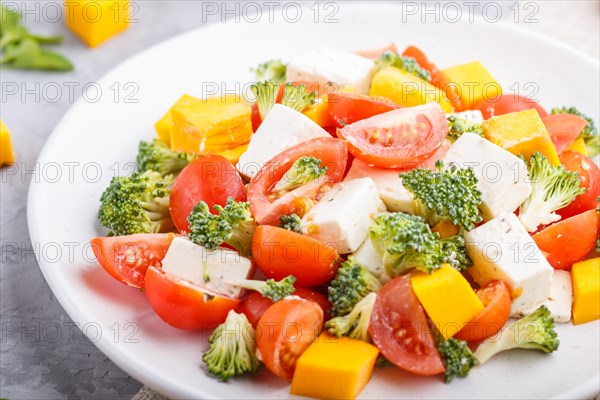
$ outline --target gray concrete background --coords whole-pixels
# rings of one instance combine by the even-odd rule
[[[0,173],[0,240],[1,244],[0,293],[0,397],[14,399],[129,399],[139,391],[142,386],[118,368],[75,328],[45,282],[37,265],[27,229],[26,214],[26,199],[30,175],[23,179],[18,176],[9,176],[4,168]],[[25,23],[35,33],[64,33],[66,40],[57,50],[69,57],[76,66],[74,71],[62,74],[0,70],[0,78],[3,93],[7,84],[19,84],[19,95],[3,96],[1,116],[13,132],[13,142],[20,167],[31,169],[46,139],[56,124],[81,92],[76,90],[74,100],[64,93],[57,102],[50,102],[41,91],[45,84],[55,82],[64,88],[72,82],[80,83],[79,88],[100,78],[103,74],[128,57],[156,43],[185,31],[202,26],[202,1],[137,1],[136,23],[125,33],[96,50],[89,50],[66,31],[61,22],[54,21],[54,6],[63,2],[4,1],[30,10]],[[528,28],[540,31],[568,43],[598,59],[599,14],[597,1],[580,1],[560,2],[539,2],[540,24],[528,24]],[[218,21],[217,16],[208,19],[207,23]],[[514,3],[503,2],[501,6],[505,8]]]

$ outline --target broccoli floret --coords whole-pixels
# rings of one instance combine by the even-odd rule
[[[301,218],[296,214],[292,214],[290,215],[282,215],[280,218],[280,227],[296,233],[302,233],[301,226]]]
[[[554,108],[551,110],[551,114],[571,114],[576,115],[582,118],[588,122],[588,124],[582,131],[578,137],[583,139],[585,143],[587,152],[590,157],[593,157],[600,153],[600,136],[594,122],[591,118],[580,112],[577,108],[573,107],[563,107],[559,108]]]
[[[114,177],[101,196],[101,204],[98,215],[101,224],[111,230],[109,234],[119,236],[140,233],[150,233],[169,232],[174,228],[169,209],[169,196],[174,179],[172,175],[164,176],[154,170],[145,172],[136,172],[129,176],[121,177]]]
[[[472,265],[472,261],[467,253],[464,236],[456,235],[451,237],[440,240],[443,262],[447,263],[457,270],[460,271],[464,271]]]
[[[379,59],[375,61],[376,70],[380,70],[386,67],[392,66],[393,67],[399,68],[415,76],[428,82],[431,82],[431,74],[419,65],[414,58],[401,56],[394,52],[387,51],[381,55]]]
[[[138,171],[145,171],[149,170],[156,171],[164,175],[177,174],[192,161],[197,157],[192,154],[175,152],[158,139],[156,139],[151,142],[140,141],[138,150],[137,161]]]
[[[301,84],[297,86],[291,83],[287,83],[284,87],[283,95],[281,100],[281,104],[291,108],[299,112],[310,106],[315,103],[316,96],[316,92],[307,93],[307,89],[305,85]]]
[[[328,289],[328,298],[332,305],[330,314],[334,316],[339,316],[347,314],[352,311],[355,305],[367,295],[372,292],[377,292],[382,286],[380,282],[367,270],[356,261],[351,255],[340,267],[335,277],[332,281]]]
[[[273,279],[267,279],[266,281],[256,280],[243,280],[231,283],[233,284],[247,289],[256,291],[262,294],[262,296],[270,299],[275,302],[281,300],[286,297],[292,295],[295,291],[294,283],[296,282],[296,277],[290,275],[277,282]]]
[[[199,202],[187,218],[189,225],[189,230],[188,237],[195,243],[203,246],[210,250],[216,250],[222,243],[227,243],[239,251],[242,256],[249,256],[251,253],[251,242],[257,224],[251,214],[249,202],[237,202],[230,196],[224,208],[217,204],[213,207],[218,213],[218,215],[211,214],[208,205],[203,201]]]
[[[439,352],[445,367],[445,379],[446,383],[450,383],[455,377],[466,377],[474,366],[478,365],[478,362],[469,348],[466,341],[451,338],[447,340],[443,340],[438,343],[438,350]]]
[[[479,363],[482,364],[498,353],[503,351],[517,348],[530,349],[535,349],[550,353],[558,349],[559,343],[555,330],[554,320],[550,315],[550,311],[545,306],[541,306],[531,314],[512,323],[504,328],[496,335],[494,340],[488,339],[480,344],[474,354]]]
[[[265,81],[263,82],[258,82],[250,86],[250,88],[255,97],[255,99],[259,112],[261,119],[265,120],[264,119],[268,113],[272,108],[276,102],[277,96],[279,89],[280,84],[278,82],[270,81]]]
[[[441,244],[437,233],[433,233],[422,217],[398,212],[399,213],[387,213],[378,215],[369,229],[369,237],[377,252],[382,256],[383,264],[388,274],[392,277],[401,275],[414,268],[430,273],[441,266],[444,261]]]
[[[463,133],[468,132],[476,134],[482,137],[484,136],[483,132],[482,123],[471,122],[461,118],[457,118],[456,116],[450,116],[447,118],[448,122],[448,128],[447,139],[453,142],[457,140]]]
[[[367,342],[371,340],[368,331],[370,319],[377,296],[377,293],[371,292],[358,302],[351,311],[347,315],[335,317],[326,322],[325,327],[329,333],[338,337],[345,336],[355,339]]]
[[[419,213],[432,224],[436,224],[444,220],[449,220],[452,224],[461,226],[467,230],[473,229],[476,223],[483,221],[478,208],[482,201],[482,193],[476,188],[477,180],[471,168],[460,168],[453,163],[444,168],[443,161],[439,160],[435,163],[437,171],[421,168],[416,169],[400,174],[403,184],[415,197],[419,205]]]
[[[207,367],[209,373],[224,382],[230,378],[248,373],[255,373],[261,364],[256,356],[256,332],[243,313],[239,314],[232,310],[230,310],[224,323],[220,324],[213,332],[208,339],[209,349],[204,353],[202,358]]]
[[[272,191],[275,193],[283,191],[289,191],[315,180],[326,174],[328,169],[326,166],[321,167],[321,160],[311,156],[302,156],[296,160],[290,168],[275,185]]]
[[[552,165],[545,156],[538,152],[532,155],[529,161],[528,166],[529,178],[531,182],[532,190],[530,195],[519,208],[519,219],[526,229],[530,232],[535,232],[540,225],[545,225],[560,220],[561,216],[555,213],[555,211],[564,207],[570,203],[578,196],[586,191],[585,187],[580,187],[581,182],[576,172],[571,172],[565,169],[563,165],[556,166]]]
[[[271,81],[279,83],[285,82],[286,76],[286,72],[287,66],[281,60],[275,59],[277,60],[272,60],[259,64],[254,70],[257,82],[266,81]]]

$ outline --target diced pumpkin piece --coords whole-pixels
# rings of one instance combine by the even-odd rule
[[[220,151],[213,153],[219,155],[225,158],[233,164],[236,164],[239,160],[240,156],[246,151],[248,147],[248,143],[247,143],[237,147],[225,150]]]
[[[370,95],[375,96],[380,96],[388,98],[400,105],[409,107],[424,104],[435,101],[438,102],[446,113],[450,113],[454,111],[452,105],[446,97],[443,91],[423,80],[396,67],[386,67],[376,73],[373,78],[371,84]]]
[[[171,125],[172,121],[170,111],[169,109],[163,116],[160,120],[155,123],[155,129],[159,140],[168,146],[170,146]]]
[[[442,239],[451,237],[459,234],[460,226],[452,224],[452,222],[445,220],[443,220],[432,227],[432,232],[438,233]]]
[[[175,151],[186,152],[198,154],[207,154],[213,152],[210,146],[217,146],[219,150],[237,147],[248,142],[252,134],[251,113],[251,106],[234,95],[222,97],[212,97],[205,100],[197,99],[190,96],[189,102],[178,102],[171,110],[172,123],[171,128],[171,148]]]
[[[483,311],[484,306],[462,274],[446,263],[442,267],[429,274],[419,271],[411,272],[411,283],[414,292],[430,318],[445,339],[450,338],[463,328],[465,324]]]
[[[327,96],[324,96],[320,102],[314,104],[306,109],[302,113],[313,121],[318,125],[322,127],[327,127],[333,125],[334,123],[330,117],[329,106],[327,102]]]
[[[528,110],[505,114],[488,119],[483,122],[483,129],[486,138],[495,144],[507,150],[516,155],[522,155],[528,158],[535,152],[540,152],[554,165],[559,165],[560,163],[556,150],[548,133],[538,113],[534,108]]]
[[[89,47],[93,48],[98,46],[115,35],[128,28],[129,24],[129,1],[125,0],[66,0],[65,5],[66,14],[65,21],[68,28],[74,33]]]
[[[578,152],[583,155],[588,156],[588,154],[584,139],[580,137],[581,138],[578,138],[572,143],[567,147],[567,150],[572,150]]]
[[[354,399],[369,381],[379,352],[376,347],[368,343],[344,337],[336,338],[324,332],[299,358],[297,362],[290,393],[297,395],[325,399]]]
[[[600,257],[590,259],[573,264],[571,272],[574,299],[573,304],[572,316],[574,324],[581,324],[600,319]]]
[[[14,155],[11,139],[9,131],[7,127],[1,119],[0,122],[0,165],[12,164],[15,160]]]
[[[483,99],[492,99],[502,94],[501,86],[498,83],[485,68],[482,64],[477,61],[472,62],[445,69],[441,71],[448,81],[456,87],[462,104],[467,108],[471,105]]]

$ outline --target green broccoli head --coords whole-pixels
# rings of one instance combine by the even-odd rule
[[[210,250],[216,250],[222,243],[227,243],[239,251],[242,256],[249,256],[251,253],[251,242],[256,227],[256,223],[250,212],[250,204],[247,202],[237,202],[229,196],[225,208],[215,204],[214,209],[219,213],[216,215],[210,213],[208,206],[204,201],[200,201],[194,208],[187,218],[189,225],[189,230],[188,237],[195,243],[203,246]]]
[[[532,193],[523,203],[519,209],[519,219],[529,232],[535,232],[540,225],[546,225],[561,219],[560,215],[556,214],[555,211],[564,207],[570,203],[578,196],[586,191],[585,187],[581,187],[581,182],[576,172],[567,171],[562,165],[556,166],[552,165],[545,156],[538,152],[532,155],[529,161],[528,166],[529,177],[532,187]]]
[[[255,331],[244,314],[239,314],[232,310],[230,310],[224,323],[220,324],[213,332],[208,339],[209,347],[202,357],[209,373],[213,376],[224,382],[233,377],[255,372],[259,370],[260,363],[256,355],[256,335]]]
[[[358,302],[347,315],[334,317],[325,323],[325,328],[329,333],[338,337],[345,336],[362,341],[369,342],[370,338],[368,330],[372,312],[377,296],[376,292],[371,292]]]
[[[312,156],[302,156],[296,160],[290,168],[274,186],[272,192],[277,193],[283,191],[289,191],[315,180],[326,174],[328,169],[326,166],[321,167],[321,160]]]
[[[482,194],[477,188],[477,179],[472,169],[468,168],[459,168],[456,164],[451,164],[444,169],[443,161],[439,160],[435,163],[437,171],[422,168],[414,169],[406,173],[401,173],[402,183],[417,199],[419,206],[419,213],[431,223],[435,224],[444,220],[448,220],[455,225],[459,225],[467,230],[473,229],[476,223],[482,222],[482,217],[478,208],[482,201]]]
[[[197,157],[192,154],[175,152],[158,139],[156,139],[151,142],[140,141],[137,158],[138,171],[145,171],[150,170],[158,172],[163,175],[176,175],[192,161]]]
[[[328,298],[332,305],[330,314],[334,316],[340,316],[350,313],[356,304],[371,292],[377,292],[382,286],[380,282],[367,270],[356,261],[351,255],[340,267],[335,277],[332,281],[328,289]]]
[[[469,348],[466,341],[451,338],[447,340],[443,340],[438,343],[438,350],[439,352],[445,367],[445,379],[446,383],[450,383],[455,377],[466,377],[474,366],[478,365],[478,362]]]
[[[476,134],[482,137],[484,136],[483,132],[482,123],[471,122],[464,119],[454,116],[450,116],[447,118],[448,122],[448,128],[447,139],[453,142],[457,140],[463,133],[467,132]]]
[[[290,215],[282,215],[280,218],[280,227],[296,233],[302,233],[301,226],[301,218],[296,214],[292,214]]]
[[[280,85],[278,82],[270,81],[265,81],[263,82],[258,82],[251,85],[250,89],[255,97],[256,102],[261,119],[264,120],[266,116],[275,105]]]
[[[388,51],[381,55],[379,59],[375,61],[376,70],[380,70],[387,67],[395,67],[403,70],[415,76],[428,82],[431,82],[431,74],[419,65],[414,58],[401,56],[394,52]]]
[[[467,252],[464,237],[460,235],[456,235],[451,237],[440,240],[442,256],[443,256],[443,262],[448,264],[459,271],[463,271],[470,267],[473,264]]]
[[[271,81],[279,83],[285,83],[287,66],[281,60],[275,59],[277,60],[271,60],[260,64],[254,69],[256,80],[257,82],[266,81]]]
[[[378,215],[369,229],[369,237],[377,252],[381,255],[385,269],[391,277],[399,276],[415,268],[430,273],[441,266],[444,260],[438,233],[433,233],[422,217],[398,212],[396,213],[386,213]]]
[[[493,338],[488,339],[480,344],[474,354],[479,363],[482,364],[498,353],[507,350],[518,348],[540,350],[547,353],[551,353],[559,348],[559,341],[556,334],[554,321],[547,307],[541,305],[535,312],[510,324],[505,327]]]
[[[582,118],[588,122],[588,124],[583,130],[578,137],[583,139],[585,143],[587,152],[589,157],[593,157],[600,153],[600,136],[594,122],[591,118],[580,112],[577,108],[573,107],[563,107],[559,108],[554,108],[551,110],[551,114],[571,114],[576,115]]]
[[[256,280],[243,280],[236,282],[231,282],[232,284],[261,293],[263,297],[265,297],[275,302],[283,299],[288,296],[292,295],[295,291],[294,283],[296,282],[296,277],[290,275],[277,282],[273,279],[267,279],[266,281]]]
[[[284,87],[283,95],[281,100],[281,104],[285,106],[289,107],[299,112],[310,106],[315,103],[316,99],[316,92],[307,93],[307,87],[303,84],[297,85],[297,86],[291,83],[287,83]]]
[[[174,180],[173,176],[163,176],[159,173],[154,171],[136,172],[129,176],[121,177],[114,177],[103,193],[100,200],[101,204],[98,215],[101,224],[111,230],[109,234],[119,236],[140,233],[150,233],[169,232],[174,228],[169,209],[169,201],[170,191]]]

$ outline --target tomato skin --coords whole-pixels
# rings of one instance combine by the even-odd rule
[[[262,121],[258,107],[256,103],[253,103],[251,107],[251,119],[253,132],[257,131],[262,122]]]
[[[482,112],[484,119],[489,119],[490,117],[531,109],[536,109],[541,118],[548,115],[545,109],[534,100],[518,95],[506,94],[490,99],[483,99],[469,107],[469,109],[478,110]]]
[[[251,324],[256,328],[260,318],[269,307],[275,303],[268,298],[264,297],[259,292],[253,292],[243,299],[236,308],[236,312],[245,314]],[[331,318],[327,311],[331,308],[331,304],[325,296],[312,290],[304,288],[297,288],[293,295],[308,300],[316,302],[321,308],[324,314],[324,323]]]
[[[158,316],[166,323],[176,328],[188,330],[213,328],[225,321],[228,312],[238,306],[239,300],[219,296],[215,296],[207,300],[204,292],[193,285],[169,275],[154,267],[149,267],[146,274],[146,282],[145,293],[152,307]]]
[[[259,358],[272,373],[283,379],[292,379],[297,359],[317,338],[321,331],[323,324],[323,313],[321,307],[315,302],[302,299],[284,299],[274,304],[265,311],[258,323],[256,331],[256,338]]]
[[[544,124],[553,143],[556,150],[559,154],[566,150],[569,145],[574,142],[584,128],[588,125],[587,121],[580,117],[572,114],[554,114],[552,115],[548,115],[542,118]]]
[[[297,278],[295,285],[297,288],[318,286],[331,280],[337,272],[341,259],[335,249],[328,245],[308,236],[277,227],[265,225],[257,226],[253,237],[252,246],[253,261],[261,272],[268,278],[279,280],[291,274]]]
[[[331,119],[335,122],[336,127],[341,128],[346,125],[380,114],[396,109],[401,107],[391,101],[384,98],[377,98],[370,96],[362,95],[354,93],[337,92],[328,94],[327,102]]]
[[[600,194],[600,169],[590,158],[571,150],[567,150],[558,156],[561,162],[567,170],[578,173],[578,176],[581,181],[581,187],[586,187],[586,192],[578,196],[568,206],[556,211],[564,219],[591,209],[597,208],[597,199]]]
[[[384,168],[404,169],[415,166],[432,156],[443,143],[448,129],[448,125],[445,114],[439,104],[435,103],[398,109],[374,116],[354,123],[337,130],[338,137],[348,141],[348,148],[353,156],[369,164]]]
[[[583,259],[595,248],[600,222],[600,217],[595,209],[593,209],[557,222],[545,228],[532,237],[553,268],[558,269],[568,269],[575,263]]]
[[[205,201],[209,207],[210,212],[215,213],[212,206],[217,205],[225,206],[228,198],[232,197],[237,201],[246,201],[246,195],[242,179],[231,162],[220,156],[214,155],[209,155],[194,161],[184,168],[177,177],[173,185],[170,197],[170,209],[172,218],[176,226],[183,234],[187,233],[189,226],[187,219],[193,208],[200,201]]]
[[[441,373],[445,370],[442,360],[439,354],[424,311],[412,289],[409,275],[404,275],[390,281],[378,292],[369,327],[369,333],[374,343],[388,360],[397,366],[412,373],[420,375],[433,375]]]
[[[393,43],[381,48],[363,49],[364,50],[355,51],[355,54],[369,59],[376,60],[382,55],[386,52],[397,52],[397,46]]]
[[[295,213],[301,216],[306,212],[306,200],[314,200],[321,192],[321,188],[326,184],[334,184],[341,180],[346,169],[348,153],[345,143],[338,139],[326,137],[308,140],[280,153],[264,165],[248,185],[248,197],[251,207],[251,211],[257,222],[262,225],[279,225],[281,216]],[[326,175],[321,178],[293,190],[274,200],[270,198],[272,186],[282,178],[296,160],[303,156],[314,156],[322,161],[322,165],[328,168]]]
[[[165,255],[175,235],[171,233],[165,234],[138,234],[125,236],[103,237],[97,237],[90,240],[91,247],[96,258],[105,271],[109,273],[112,277],[121,282],[135,288],[144,288],[146,271],[149,266],[161,267],[161,262]]]
[[[477,295],[482,302],[485,308],[482,312],[464,326],[454,337],[458,339],[465,340],[469,342],[476,342],[481,341],[493,336],[501,330],[508,320],[512,302],[510,289],[503,281],[497,280],[492,280],[475,291]]]

